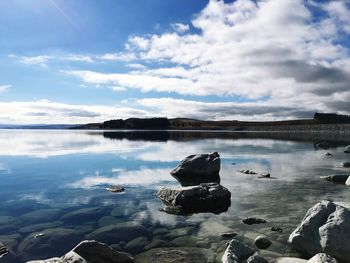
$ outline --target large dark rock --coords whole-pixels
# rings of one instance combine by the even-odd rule
[[[220,167],[220,155],[216,152],[208,154],[203,154],[191,155],[185,158],[171,173],[175,177],[187,176],[191,176],[193,177],[197,176],[202,177],[208,177],[215,176],[219,175]]]
[[[322,176],[319,178],[335,183],[345,183],[349,176],[349,174],[333,174],[335,175]]]
[[[231,195],[230,191],[224,187],[216,183],[208,183],[196,186],[175,188],[176,189],[163,188],[157,192],[158,197],[162,200],[164,204],[171,208],[168,210],[164,210],[167,212],[174,208],[174,211],[179,211],[178,214],[185,213],[183,214],[192,213],[206,212],[219,213],[227,210],[231,203],[230,199]]]
[[[308,210],[300,225],[294,231],[289,237],[289,241],[295,249],[310,256],[323,252],[328,254],[334,257],[340,261],[350,263],[350,243],[348,242],[350,239],[350,209],[344,205],[328,201],[321,201]]]
[[[60,258],[54,258],[43,260],[31,261],[27,263],[133,263],[134,259],[130,255],[123,253],[117,251],[105,244],[92,240],[85,240],[80,243],[72,250]]]

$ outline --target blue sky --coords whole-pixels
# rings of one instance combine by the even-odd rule
[[[84,123],[116,118],[162,116],[213,119],[268,120],[311,117],[314,111],[349,113],[350,84],[350,67],[349,48],[350,20],[349,1],[324,1],[274,0],[258,1],[146,0],[123,1],[107,0],[96,1],[90,0],[13,0],[0,2],[0,123]]]

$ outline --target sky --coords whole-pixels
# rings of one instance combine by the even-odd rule
[[[313,0],[246,0],[228,1],[206,0],[98,0],[18,0],[0,1],[0,124],[43,124],[56,123],[77,124],[132,117],[183,117],[212,120],[274,120],[312,118],[315,112],[335,112],[341,114],[350,114],[350,0],[319,1]]]

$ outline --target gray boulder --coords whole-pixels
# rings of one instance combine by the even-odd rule
[[[349,208],[343,205],[329,201],[321,201],[308,210],[300,225],[294,231],[289,237],[289,241],[295,249],[308,255],[312,256],[318,253],[326,253],[336,258],[341,261],[349,263],[350,261],[350,243],[347,241],[350,240],[350,212]]]
[[[220,155],[216,152],[208,154],[203,154],[191,155],[185,158],[171,173],[174,177],[189,176],[194,176],[192,177],[198,176],[202,177],[211,176],[215,176],[219,175],[220,167]]]
[[[222,258],[222,263],[239,263],[243,262],[252,263],[267,263],[267,260],[266,260],[257,253],[254,249],[247,245],[235,239],[232,239],[226,249]]]
[[[80,243],[72,250],[60,258],[54,258],[43,260],[31,261],[27,263],[133,263],[134,259],[130,255],[123,253],[117,251],[105,244],[92,240],[85,240]]]
[[[279,263],[338,263],[338,261],[332,257],[324,253],[318,253],[310,259],[309,260],[299,259],[300,258],[286,257],[278,258],[276,262]]]
[[[268,261],[256,253],[254,254],[247,259],[247,263],[268,263]]]
[[[226,249],[222,258],[222,263],[239,263],[243,261],[248,259],[251,256],[255,254],[255,253],[254,249],[243,243],[235,239],[232,239]]]
[[[338,263],[338,261],[334,258],[331,256],[324,253],[319,253],[317,254],[310,259],[309,258],[308,263]]]
[[[185,213],[211,212],[215,213],[217,212],[219,213],[227,210],[231,203],[230,199],[231,195],[230,191],[224,187],[216,183],[207,183],[196,186],[182,187],[173,189],[165,188],[160,190],[155,194],[161,199],[163,203],[169,207],[174,208],[174,210]],[[165,211],[169,211],[171,209],[165,209]]]
[[[333,174],[335,175],[322,176],[319,178],[335,183],[345,183],[349,176],[349,174]]]
[[[344,152],[345,153],[350,153],[350,145],[349,145],[345,147]]]

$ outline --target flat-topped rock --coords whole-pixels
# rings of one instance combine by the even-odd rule
[[[209,212],[222,211],[223,208],[227,210],[231,203],[230,201],[231,195],[230,191],[224,187],[216,183],[207,183],[196,186],[175,188],[176,189],[166,188],[161,189],[157,192],[157,196],[161,199],[163,203],[169,207],[175,208],[179,211],[192,213],[199,212]]]

